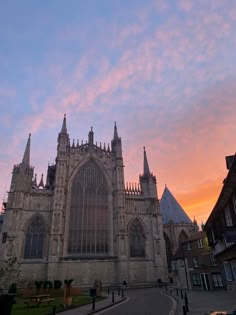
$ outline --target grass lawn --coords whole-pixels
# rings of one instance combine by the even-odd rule
[[[28,306],[23,302],[27,300],[27,299],[17,296],[16,300],[16,304],[13,305],[12,314],[13,315],[46,315],[52,313],[53,307],[54,306],[56,306],[56,312],[62,311],[65,310],[63,306],[63,297],[57,297],[53,298],[56,299],[51,304],[51,305],[44,304],[37,306]],[[74,307],[83,305],[88,304],[92,302],[92,298],[90,296],[86,295],[80,295],[78,296],[74,296],[72,302],[72,306]],[[103,298],[95,298],[97,302]]]

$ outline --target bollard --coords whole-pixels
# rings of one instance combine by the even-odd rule
[[[122,295],[122,298],[124,298],[124,291],[123,287],[121,291]]]
[[[118,296],[120,296],[120,287],[118,287]]]
[[[165,287],[166,289],[167,292],[167,283]]]
[[[176,288],[176,292],[177,296],[179,296],[178,289],[179,288]]]
[[[93,296],[92,305],[92,310],[95,310],[95,304],[96,296]]]
[[[108,289],[108,296],[110,293],[110,288],[108,287],[107,291]]]
[[[172,289],[170,289],[170,294],[172,294]]]
[[[181,297],[183,300],[183,293],[182,288],[180,292],[181,293]]]
[[[183,311],[183,315],[187,315],[186,309],[184,305],[183,305],[182,309]]]
[[[184,295],[185,303],[186,312],[189,312],[188,301],[187,293],[185,291],[185,297]]]
[[[56,315],[56,306],[53,306],[53,308],[52,315]]]
[[[114,290],[112,293],[112,303],[114,303]]]

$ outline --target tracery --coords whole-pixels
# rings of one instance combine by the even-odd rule
[[[43,252],[45,237],[45,231],[46,233],[45,225],[43,219],[39,216],[35,216],[37,217],[34,217],[31,223],[28,228],[28,230],[26,236],[25,246],[24,253],[24,258],[27,259],[39,259],[43,257]]]
[[[77,178],[76,177],[72,186],[71,205],[70,216],[69,235],[68,254],[75,254],[83,256],[88,256],[107,255],[109,250],[108,241],[109,230],[108,205],[108,191],[106,179],[100,168],[91,160],[80,168]]]
[[[141,222],[137,219],[135,219],[130,228],[130,256],[133,257],[145,257],[145,236],[143,228]]]

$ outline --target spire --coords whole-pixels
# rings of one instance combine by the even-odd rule
[[[30,142],[31,134],[29,134],[28,140],[26,146],[24,154],[22,161],[22,164],[28,165],[29,167],[30,161]]]
[[[118,140],[119,139],[117,129],[116,123],[115,121],[114,128],[114,135],[113,140]]]
[[[63,122],[61,130],[61,133],[67,133],[66,120],[66,114],[64,114]]]
[[[148,163],[145,149],[145,145],[144,147],[144,171],[143,175],[150,175],[150,172]]]

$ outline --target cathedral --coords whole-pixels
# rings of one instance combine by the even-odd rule
[[[2,240],[0,247],[2,260],[15,256],[20,265],[20,278],[26,282],[34,281],[74,279],[74,285],[90,286],[97,280],[102,281],[103,285],[119,284],[125,281],[130,284],[154,282],[160,279],[166,282],[168,273],[165,243],[162,218],[157,194],[156,177],[150,172],[146,152],[144,147],[143,174],[139,176],[139,184],[125,185],[122,143],[115,123],[113,138],[110,145],[102,146],[94,142],[94,133],[91,127],[87,142],[70,142],[65,115],[58,137],[55,164],[48,166],[45,184],[42,178],[37,184],[37,179],[30,161],[30,152],[31,140],[29,136],[21,163],[13,167],[11,183],[2,226]]]

